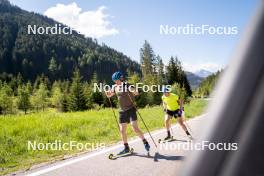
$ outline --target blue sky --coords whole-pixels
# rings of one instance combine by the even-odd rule
[[[88,25],[105,25],[100,27],[101,32],[100,35],[96,34],[99,42],[103,42],[112,47],[124,53],[133,59],[139,61],[139,49],[142,47],[144,40],[148,40],[152,46],[156,54],[160,54],[166,64],[171,55],[176,56],[183,62],[185,68],[191,71],[203,68],[213,71],[219,67],[223,67],[227,64],[234,49],[248,21],[253,14],[259,1],[255,0],[224,0],[220,1],[204,0],[171,0],[163,1],[159,0],[155,1],[145,0],[121,1],[113,0],[48,0],[44,1],[26,0],[11,0],[12,3],[26,10],[49,15],[60,20],[68,20],[62,7],[55,6],[59,3],[66,6],[75,2],[75,7],[82,8],[78,10],[78,15],[83,14],[82,19],[90,15],[95,15],[96,21],[89,22]],[[199,26],[203,24],[213,26],[238,26],[238,35],[160,35],[160,25],[183,26],[187,24],[192,24]],[[81,21],[76,25],[83,24],[83,21]],[[85,31],[84,27],[79,29]],[[101,15],[108,15],[103,17]]]

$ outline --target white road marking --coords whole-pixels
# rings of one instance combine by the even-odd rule
[[[75,159],[70,160],[66,162],[64,162],[60,164],[54,165],[56,166],[51,166],[47,168],[40,170],[26,175],[29,176],[38,176],[45,173],[61,168],[75,163],[81,161],[97,156],[101,154],[103,154],[119,148],[123,146],[124,145],[120,144],[109,148],[101,150],[100,151],[89,154],[88,154],[85,156],[79,157]],[[150,134],[153,136],[155,136],[165,132],[167,130],[163,129],[162,130],[158,130],[157,132]],[[130,145],[131,144],[135,143],[141,140],[142,139],[138,139],[140,138],[129,141]],[[150,138],[149,134],[147,133],[143,135],[147,136],[146,137],[146,138]],[[197,116],[195,119],[199,117],[205,116],[207,114],[202,114],[204,115]],[[175,127],[179,124],[175,124],[177,125],[172,126],[172,128],[177,128]],[[192,119],[188,120],[190,121],[194,119]]]

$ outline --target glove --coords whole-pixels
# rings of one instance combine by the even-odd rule
[[[181,115],[182,115],[183,111],[182,109],[179,109],[178,114]]]

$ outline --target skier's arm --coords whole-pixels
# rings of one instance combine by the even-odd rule
[[[184,100],[180,99],[179,98],[178,103],[180,106],[180,110],[183,110],[183,101]]]
[[[165,102],[163,102],[163,107],[165,113],[167,109],[167,106]]]
[[[108,98],[110,98],[115,95],[115,93],[111,91],[108,91],[106,92],[105,93]]]
[[[139,95],[139,91],[138,93],[135,89],[133,92],[132,90],[133,95],[135,96]]]
[[[105,91],[106,96],[109,98],[110,98],[116,94],[116,91],[117,87],[118,86],[114,85],[111,90]]]
[[[129,89],[130,87],[129,91],[135,96],[139,95],[139,93],[133,86],[129,85],[130,86]]]

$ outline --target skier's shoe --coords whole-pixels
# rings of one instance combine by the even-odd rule
[[[150,150],[150,146],[148,142],[146,142],[145,144],[144,142],[144,146],[147,152],[148,151]]]
[[[134,151],[134,149],[132,148],[126,148],[117,154],[116,155],[112,153],[110,154],[109,154],[108,158],[111,160],[117,159],[117,158],[125,156],[132,155]]]
[[[116,155],[123,155],[129,153],[130,153],[130,149],[129,148],[125,148]]]
[[[163,139],[160,139],[159,138],[158,143],[162,143],[169,142],[174,140],[173,137],[174,136],[167,136],[167,137]]]
[[[166,137],[165,137],[163,141],[167,141],[173,139],[173,137],[172,136],[168,136]]]

